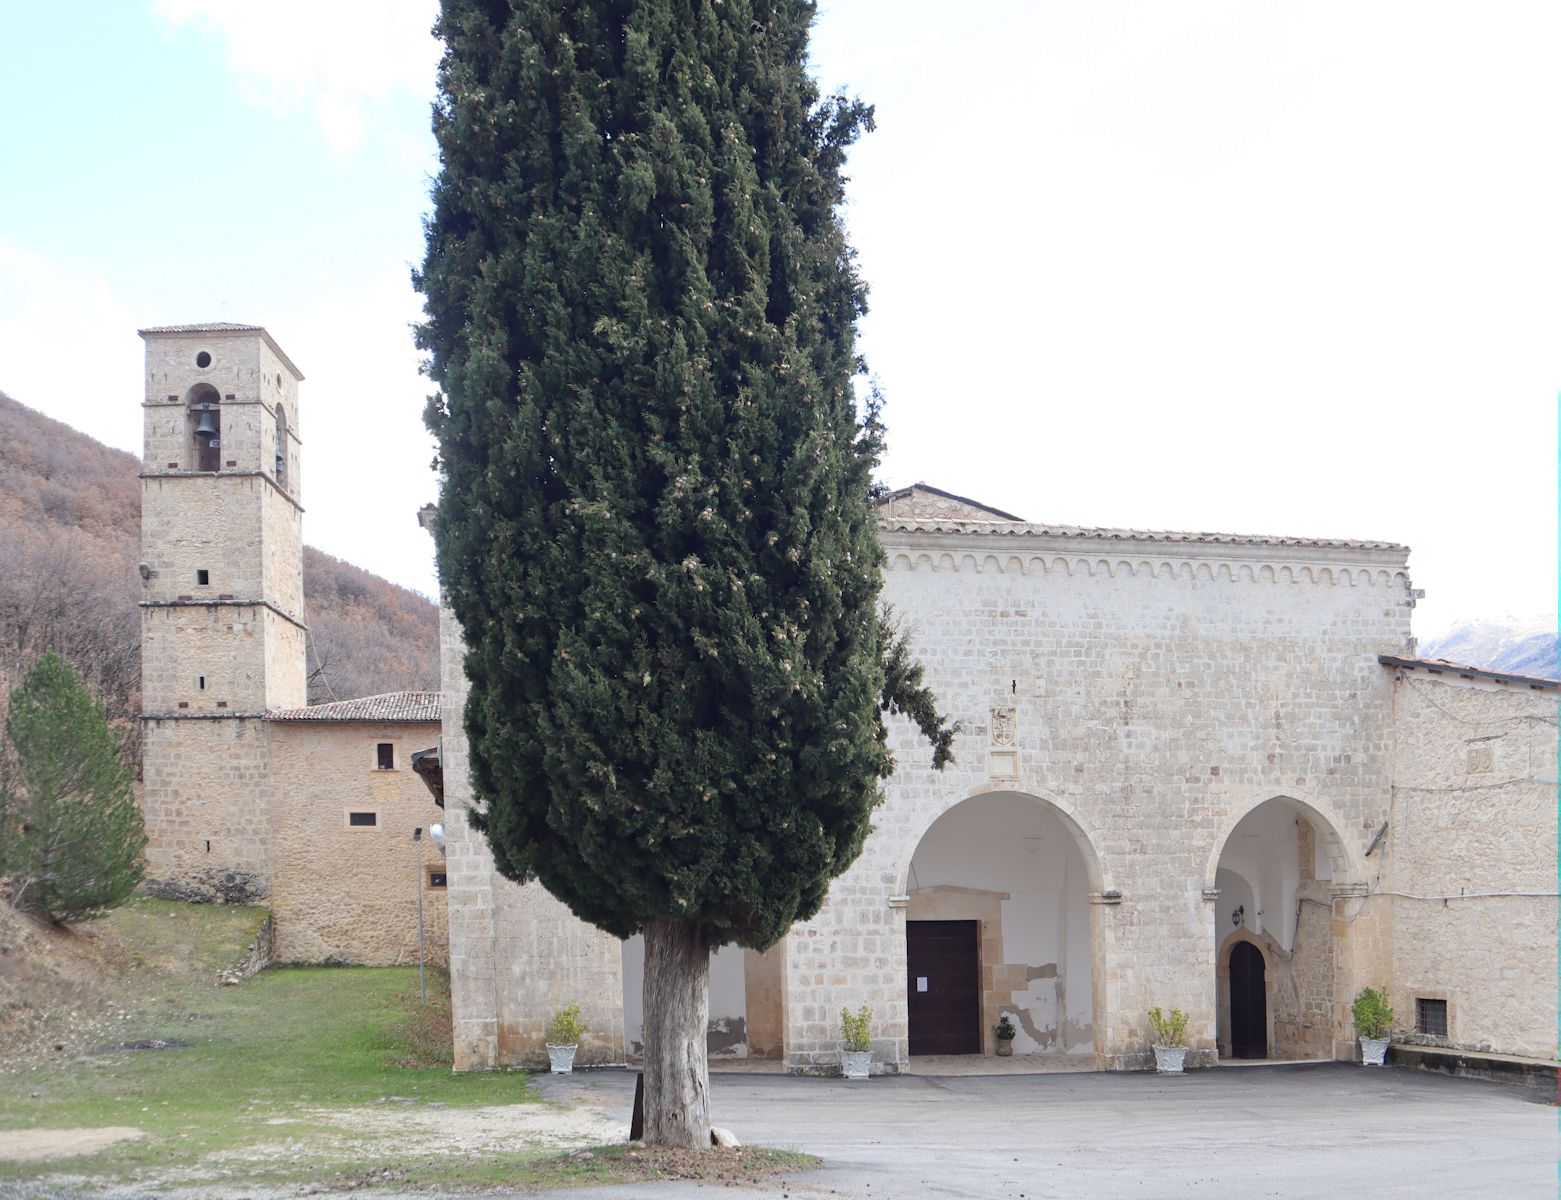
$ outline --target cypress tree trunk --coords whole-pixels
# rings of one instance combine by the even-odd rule
[[[644,927],[645,959],[643,992],[645,1084],[645,1139],[648,1144],[706,1150],[710,1145],[707,1054],[709,955],[697,923],[673,918],[653,918]]]

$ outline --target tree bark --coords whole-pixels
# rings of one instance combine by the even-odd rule
[[[645,1140],[649,1144],[701,1150],[710,1148],[707,1051],[709,954],[695,922],[657,917],[645,924],[644,1017]]]

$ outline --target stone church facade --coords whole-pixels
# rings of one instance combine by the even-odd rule
[[[1104,1070],[1147,1064],[1149,1007],[1185,1009],[1196,1062],[1238,1057],[1349,1059],[1356,1052],[1349,1003],[1361,986],[1388,986],[1401,1039],[1553,1059],[1556,1018],[1556,683],[1415,659],[1406,548],[1391,543],[1045,526],[921,485],[889,495],[878,511],[888,562],[883,596],[906,622],[941,706],[961,722],[956,764],[939,774],[907,723],[890,730],[897,766],[861,858],[832,885],[825,907],[765,954],[725,947],[712,960],[710,1052],[714,1058],[775,1057],[794,1073],[835,1069],[842,1007],[872,1006],[877,1070],[905,1071],[920,1054],[990,1054],[999,1015],[1017,1025],[1016,1053],[1058,1055]],[[581,1058],[610,1063],[636,1057],[642,952],[577,920],[538,885],[518,887],[496,875],[485,843],[470,829],[459,631],[446,611],[443,648],[451,967],[458,1068],[541,1063],[543,1025],[554,1007],[581,1000],[590,1029]]]

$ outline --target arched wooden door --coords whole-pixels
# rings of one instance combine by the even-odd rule
[[[1229,964],[1229,1002],[1232,1056],[1244,1059],[1263,1059],[1267,1057],[1267,1025],[1264,960],[1258,948],[1249,942],[1239,940],[1231,948]]]

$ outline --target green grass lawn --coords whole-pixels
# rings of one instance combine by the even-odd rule
[[[135,1128],[144,1134],[89,1153],[32,1162],[0,1160],[0,1185],[29,1182],[82,1195],[128,1183],[198,1195],[213,1184],[242,1185],[252,1195],[291,1194],[304,1182],[349,1190],[387,1186],[462,1189],[550,1187],[656,1178],[741,1182],[816,1164],[806,1154],[755,1147],[695,1154],[599,1143],[615,1116],[577,1112],[539,1100],[524,1071],[456,1074],[451,1069],[448,981],[443,971],[429,971],[429,1003],[420,1003],[416,968],[271,967],[236,986],[217,986],[218,973],[239,961],[266,917],[262,910],[138,899],[34,960],[69,954],[100,982],[95,995],[71,988],[31,997],[33,1006],[75,1005],[83,995],[101,1012],[59,1054],[0,1056],[0,1131]],[[129,1049],[128,1043],[177,1043],[168,1049]]]
[[[301,1129],[315,1129],[309,1113],[372,1104],[506,1105],[535,1099],[523,1072],[455,1074],[422,1036],[445,1017],[443,974],[430,972],[432,1012],[419,1011],[416,968],[271,968],[233,988],[214,985],[215,972],[236,958],[264,915],[251,910],[141,900],[110,918],[110,929],[139,961],[126,1001],[137,1014],[115,1026],[114,1041],[62,1062],[10,1075],[0,1083],[0,1129],[136,1126],[148,1136],[104,1149],[95,1155],[47,1164],[0,1163],[0,1179],[30,1178],[56,1171],[133,1179],[149,1168],[192,1167],[213,1151],[299,1141]],[[183,1049],[123,1050],[114,1046],[139,1041],[179,1042]]]

